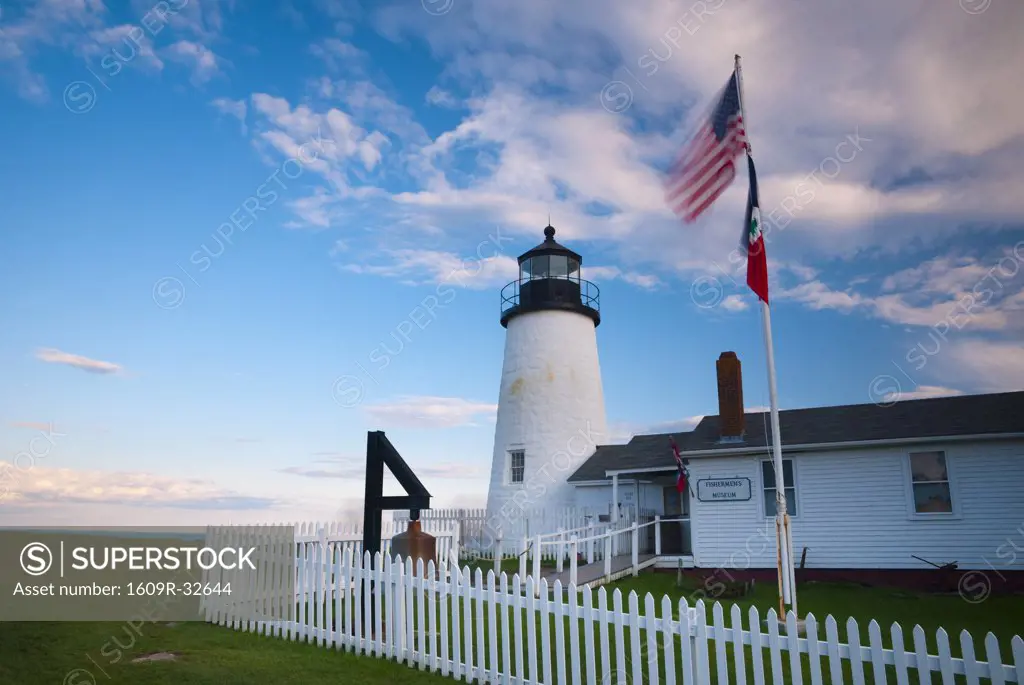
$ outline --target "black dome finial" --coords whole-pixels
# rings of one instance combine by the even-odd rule
[[[546,242],[553,242],[554,240],[555,231],[554,227],[549,224],[544,230],[544,233]]]

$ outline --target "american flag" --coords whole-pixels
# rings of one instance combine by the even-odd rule
[[[736,174],[734,161],[746,148],[745,132],[740,107],[737,75],[734,71],[710,116],[684,148],[669,174],[666,185],[666,201],[675,213],[687,223],[692,223],[717,199],[732,182]]]
[[[689,475],[674,439],[670,435],[670,443],[672,448],[678,471],[676,487],[677,492],[681,493],[687,489]]]

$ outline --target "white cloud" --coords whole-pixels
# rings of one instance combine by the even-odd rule
[[[728,311],[733,312],[745,311],[749,308],[749,304],[746,299],[739,295],[730,295],[725,297],[721,303],[722,308]]]
[[[496,404],[471,401],[459,398],[423,396],[405,396],[393,401],[365,407],[366,411],[376,423],[390,427],[408,427],[447,428],[477,425],[477,420],[493,421],[497,410]]]
[[[232,116],[239,120],[241,128],[242,135],[246,135],[248,131],[246,124],[247,108],[247,103],[243,100],[233,100],[221,97],[214,99],[210,104],[223,114]]]
[[[36,431],[55,432],[55,429],[52,423],[37,422],[29,421],[15,421],[13,422],[9,422],[9,425],[14,428],[22,428]]]
[[[973,258],[967,257],[939,256],[916,267],[901,270],[885,278],[882,284],[882,290],[888,292],[914,290],[927,293],[947,294],[968,290],[985,278],[991,266],[983,264]]]
[[[328,68],[333,72],[345,71],[358,73],[362,73],[362,66],[368,55],[364,52],[350,43],[332,37],[311,45],[309,49],[310,53],[324,61]]]
[[[975,339],[952,339],[946,349],[941,349],[937,355],[927,361],[936,363],[938,374],[945,378],[954,379],[960,384],[979,392],[1002,392],[1024,390],[1024,347],[1019,340],[1004,342]]]
[[[653,435],[671,433],[681,433],[691,431],[705,418],[705,414],[686,417],[653,423],[637,424],[619,424],[611,426],[609,430],[610,435],[609,444],[625,444],[638,435]],[[762,409],[748,407],[747,412],[761,411]]]
[[[27,7],[19,16],[12,7],[4,5],[0,35],[0,63],[7,63],[6,68],[2,70],[14,84],[19,96],[37,103],[46,102],[49,98],[49,90],[43,76],[33,70],[30,60],[42,48],[81,43],[87,31],[101,28],[106,10],[101,0],[46,0]]]
[[[908,400],[925,399],[940,397],[958,396],[964,394],[962,391],[950,388],[940,386],[924,385],[918,385],[915,390],[907,392],[902,392],[898,395],[900,401]]]
[[[390,141],[392,137],[410,145],[411,151],[429,142],[429,137],[423,127],[418,123],[412,110],[400,104],[391,96],[371,81],[361,78],[333,80],[326,75],[314,82],[316,94],[322,99],[328,109],[342,104],[345,108],[346,116],[368,128],[376,128],[378,132],[387,131],[385,137]]]
[[[813,310],[834,309],[847,313],[864,304],[866,300],[860,295],[853,292],[833,290],[821,281],[816,280],[787,289],[778,289],[774,296],[779,299],[790,299],[806,304]]]
[[[451,93],[435,85],[429,89],[425,96],[425,101],[429,104],[440,107],[451,108],[458,106],[459,103]]]
[[[169,4],[175,9],[171,11],[164,10],[163,14],[175,32],[187,32],[203,43],[209,43],[219,38],[224,26],[224,17],[223,8],[233,10],[235,3],[231,0],[208,0],[184,2],[180,0]],[[139,17],[154,16],[155,3],[150,0],[131,0]]]
[[[1012,249],[1008,248],[984,260],[974,257],[946,255],[931,259],[917,266],[900,270],[884,278],[877,294],[849,287],[844,290],[835,290],[820,280],[814,280],[790,288],[780,287],[775,290],[777,298],[800,302],[815,310],[833,309],[845,313],[858,312],[891,323],[922,327],[943,327],[975,331],[1011,331],[1024,327],[1024,266]],[[859,287],[868,284],[871,279],[856,279]]]
[[[68,353],[52,348],[44,348],[36,351],[36,358],[47,363],[62,364],[74,367],[91,373],[102,374],[116,374],[123,370],[121,366],[115,363],[97,360],[82,356]]]
[[[305,223],[297,223],[289,227],[296,228],[307,226],[318,228],[329,228],[332,223],[332,208],[337,202],[337,198],[323,189],[319,189],[312,195],[297,199],[289,202],[288,205]]]
[[[625,271],[615,266],[583,266],[584,278],[600,282],[618,279],[646,290],[652,290],[663,284],[656,275],[630,271]]]
[[[186,40],[181,40],[167,47],[164,52],[168,59],[178,62],[190,68],[192,73],[190,79],[194,85],[200,86],[206,83],[221,73],[220,66],[223,60],[202,44]]]
[[[421,151],[420,164],[430,170],[425,189],[397,194],[394,199],[412,211],[442,218],[460,212],[482,212],[487,219],[523,233],[537,234],[541,220],[550,212],[558,217],[559,239],[625,237],[647,212],[667,218],[659,178],[643,159],[643,148],[622,128],[625,122],[599,109],[567,106],[556,102],[543,102],[505,87],[497,87],[489,96],[469,101],[471,112],[454,130],[443,133]],[[443,170],[457,153],[484,152],[494,160],[466,186],[459,185]],[[595,202],[611,208],[611,215],[594,217],[585,208]],[[570,189],[571,198],[558,198],[558,185]]]
[[[386,252],[389,261],[382,264],[351,263],[340,266],[344,270],[356,273],[396,278],[405,283],[413,285],[428,283],[444,284],[476,290],[500,287],[519,277],[519,267],[517,259],[501,254],[480,258],[473,256],[463,258],[453,253],[428,250],[405,249]]]
[[[287,0],[282,0],[280,4],[280,13],[285,16],[295,29],[302,30],[308,29],[308,26],[302,13],[298,10]]]
[[[705,417],[705,415],[696,415],[690,417],[645,425],[643,429],[636,434],[653,434],[683,432],[692,431]]]
[[[164,63],[155,53],[150,35],[136,24],[123,24],[96,30],[89,32],[90,42],[83,43],[77,50],[85,57],[100,61],[102,67],[113,70],[117,66],[137,66],[157,72],[163,69]]]
[[[256,92],[251,98],[252,110],[255,120],[255,142],[258,146],[267,147],[284,157],[296,157],[302,144],[312,141],[318,145],[316,159],[302,164],[323,177],[330,187],[317,189],[312,197],[294,202],[292,206],[304,220],[318,227],[331,226],[339,204],[346,199],[366,200],[385,195],[370,181],[370,176],[378,172],[391,139],[376,130],[368,130],[357,124],[348,113],[333,107],[318,111],[306,104],[292,107],[286,99]]]
[[[277,501],[263,497],[249,496],[200,479],[181,479],[149,473],[131,472],[114,472],[43,467],[38,465],[28,470],[16,470],[9,464],[0,464],[0,469],[8,469],[4,479],[9,485],[10,505],[45,507],[55,504],[71,504],[90,505],[113,504],[146,507],[166,507],[188,509],[223,510],[267,509],[276,505]]]
[[[640,424],[622,424],[612,425],[609,430],[610,435],[609,444],[626,444],[634,437],[640,435],[654,435],[672,433],[682,433],[692,431],[704,419],[706,415],[696,415],[654,423]],[[745,407],[745,413],[756,413],[770,411],[769,407],[761,406]]]
[[[341,456],[315,460],[314,463],[300,466],[292,466],[282,469],[282,473],[313,478],[328,478],[361,481],[365,480],[365,456]],[[457,462],[439,462],[419,465],[410,460],[409,464],[413,471],[421,480],[430,479],[471,479],[481,476],[483,472],[478,464]]]

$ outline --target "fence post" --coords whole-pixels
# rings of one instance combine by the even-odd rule
[[[449,554],[453,558],[452,562],[457,569],[459,565],[460,553],[460,534],[459,536],[460,529],[457,522],[451,529],[452,533],[451,548]]]
[[[655,514],[654,520],[655,532],[655,549],[654,551],[656,556],[661,556],[661,536],[660,519],[660,515]]]
[[[564,528],[559,527],[558,532],[557,557],[557,572],[562,573],[564,569],[565,543],[565,533]]]
[[[521,582],[525,582],[527,575],[527,559],[530,546],[528,537],[523,537],[522,552],[519,556],[519,575]]]
[[[639,571],[638,565],[639,563],[639,530],[637,522],[636,523],[635,519],[631,527],[632,539],[632,572],[633,576],[637,576]]]
[[[320,525],[317,532],[318,536],[319,551],[317,565],[317,575],[316,586],[319,594],[319,588],[323,587],[327,582],[329,571],[327,564],[328,538],[328,532],[325,525]]]
[[[578,539],[575,533],[572,537],[570,550],[572,555],[570,559],[569,584],[575,589],[577,582],[577,575],[578,565],[577,561],[578,557]]]
[[[534,539],[533,546],[533,570],[534,586],[539,587],[541,563],[541,537],[538,533]]]
[[[609,531],[605,538],[604,551],[604,575],[606,577],[611,575],[611,567],[612,555],[611,551],[613,534]]]
[[[589,564],[594,562],[594,525],[591,520],[588,524],[587,536],[588,540],[587,545],[587,563]]]
[[[496,546],[493,550],[494,564],[494,572],[496,577],[500,577],[502,559],[503,557],[503,543],[500,530],[497,539],[495,542]]]

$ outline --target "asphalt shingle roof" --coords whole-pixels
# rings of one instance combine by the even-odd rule
[[[833,444],[839,447],[842,443],[1009,433],[1024,433],[1024,391],[996,394],[974,395],[900,401],[890,407],[871,404],[813,408],[779,411],[782,445]],[[723,443],[719,441],[719,416],[705,416],[691,432],[633,436],[628,444],[599,446],[591,457],[569,478],[570,482],[604,480],[606,470],[659,467],[674,468],[674,459],[668,442],[671,435],[684,457],[693,452],[747,448],[770,448],[770,413],[746,413],[746,429],[743,443]]]

